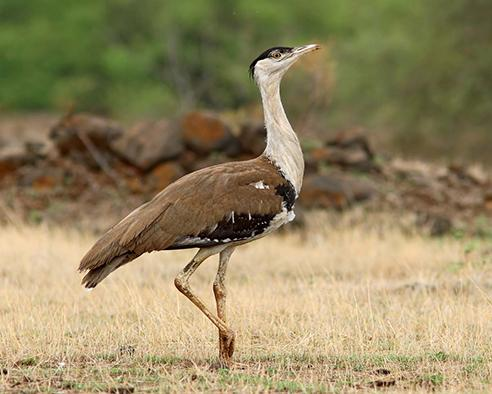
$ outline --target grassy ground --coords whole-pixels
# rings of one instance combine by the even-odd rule
[[[92,292],[86,293],[79,285],[80,277],[75,270],[78,261],[94,239],[90,236],[61,229],[5,227],[0,229],[0,391],[105,392],[120,393],[141,392],[257,391],[342,392],[376,390],[395,391],[492,391],[492,247],[484,241],[449,238],[430,239],[402,232],[385,223],[364,226],[347,223],[329,226],[319,217],[307,233],[275,235],[238,249],[231,260],[228,276],[228,305],[230,325],[237,331],[236,360],[241,364],[229,371],[215,368],[217,349],[217,330],[173,287],[173,278],[192,255],[193,251],[153,253],[117,271]],[[212,282],[217,263],[211,259],[200,268],[191,281],[194,288],[212,305]]]

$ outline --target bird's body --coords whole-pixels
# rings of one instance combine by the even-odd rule
[[[244,243],[265,235],[293,219],[293,206],[295,198],[295,191],[291,183],[285,179],[273,163],[264,156],[249,161],[226,163],[203,169],[184,176],[169,186],[147,203],[136,209],[102,236],[85,256],[80,265],[80,270],[89,270],[84,282],[87,287],[94,287],[111,271],[145,253],[160,250],[195,248],[204,248],[220,245]],[[112,261],[118,262],[111,266]]]
[[[267,235],[295,217],[293,209],[301,188],[304,169],[304,163],[301,148],[296,135],[287,119],[280,100],[280,82],[283,75],[301,54],[319,48],[313,45],[296,48],[277,47],[266,51],[255,60],[250,68],[260,88],[265,115],[265,124],[267,131],[267,145],[264,153],[256,159],[222,164],[196,171],[181,178],[166,188],[152,199],[135,210],[105,233],[81,260],[79,271],[88,271],[83,280],[86,287],[93,288],[114,270],[147,252],[175,249],[200,248],[199,252],[174,281],[178,289],[197,305],[218,328],[220,335],[220,358],[224,365],[229,365],[234,348],[234,334],[225,324],[225,291],[224,280],[227,263],[235,247]],[[219,270],[214,285],[218,316],[213,315],[192,292],[188,283],[189,277],[206,258],[220,252]]]

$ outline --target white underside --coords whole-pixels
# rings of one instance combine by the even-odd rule
[[[277,229],[283,225],[290,222],[294,220],[295,216],[295,212],[293,210],[289,211],[284,207],[283,207],[281,212],[274,217],[270,223],[269,228],[265,229],[264,233],[269,233],[276,230]]]

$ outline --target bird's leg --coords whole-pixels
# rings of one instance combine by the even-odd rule
[[[234,338],[234,332],[227,327],[224,321],[213,314],[210,311],[201,300],[196,295],[192,293],[189,283],[189,278],[196,270],[204,260],[213,255],[221,252],[226,248],[223,246],[211,248],[200,249],[191,261],[178,275],[175,279],[174,283],[178,290],[182,293],[201,310],[218,329],[221,335],[225,337],[230,338]],[[234,340],[230,339],[229,343]]]
[[[225,278],[228,261],[234,250],[234,247],[230,247],[220,252],[218,271],[213,284],[213,289],[216,301],[218,317],[226,324],[226,298],[227,294],[225,284]],[[225,335],[219,331],[219,356],[220,362],[226,366],[230,365],[230,361],[234,351],[234,345],[235,337],[228,334]]]

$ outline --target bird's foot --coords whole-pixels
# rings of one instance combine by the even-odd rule
[[[219,363],[221,368],[225,368],[229,369],[233,366],[232,357],[234,352],[235,346],[235,335],[233,331],[229,331],[225,334],[219,334]]]
[[[224,339],[224,350],[230,359],[232,357],[235,349],[235,333],[231,330]]]
[[[248,364],[235,361],[229,358],[222,358],[221,356],[217,362],[210,365],[210,369],[213,370],[218,370],[222,369],[229,370],[244,370],[250,367],[249,366]]]
[[[220,369],[227,370],[242,370],[246,369],[250,366],[249,365],[244,363],[233,361],[230,359],[227,360],[223,359],[219,359],[217,362],[211,363],[209,369],[213,371],[222,370]]]

